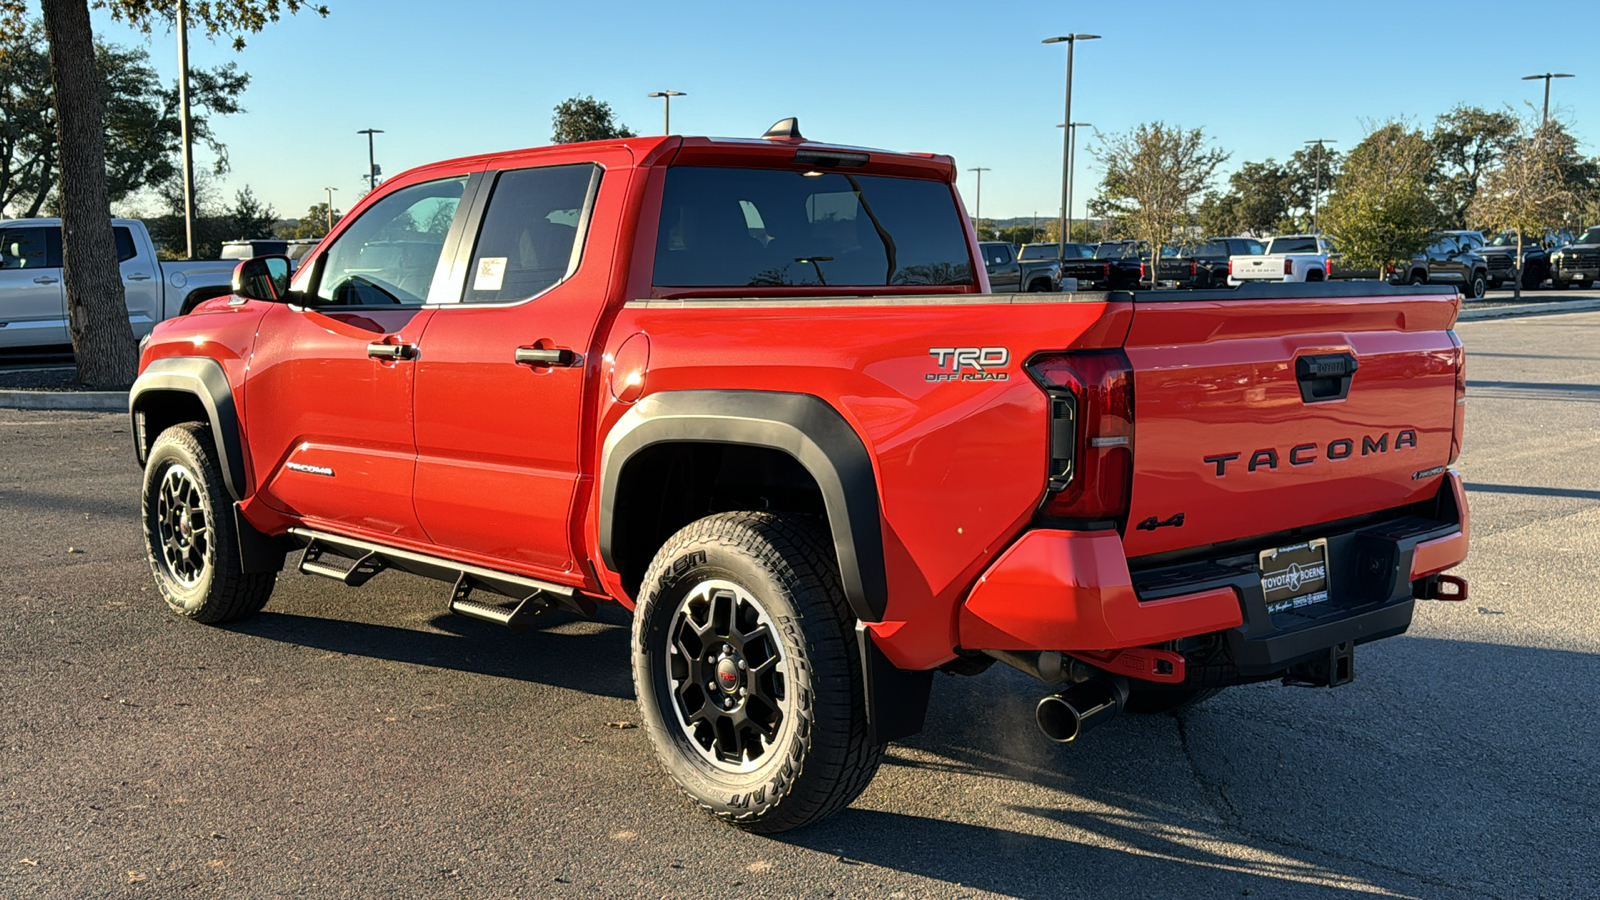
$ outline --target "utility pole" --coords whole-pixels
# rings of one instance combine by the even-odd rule
[[[685,92],[668,90],[664,91],[655,91],[646,95],[651,98],[659,98],[663,99],[664,105],[664,129],[663,133],[667,135],[671,135],[670,120],[670,103],[672,97],[686,96]]]
[[[981,181],[983,172],[992,170],[985,167],[977,167],[966,170],[977,173],[977,180],[975,210],[975,229],[979,234],[981,240]]]
[[[1326,158],[1326,151],[1324,145],[1337,142],[1331,139],[1316,139],[1304,142],[1306,146],[1314,145],[1318,147],[1315,172],[1314,176],[1313,207],[1312,211],[1313,215],[1312,232],[1320,235],[1319,216],[1320,184],[1322,171]]]
[[[376,186],[376,179],[379,172],[375,162],[374,143],[374,135],[384,131],[379,129],[368,128],[355,133],[367,135],[369,142],[369,191],[374,190]]]
[[[1064,242],[1069,242],[1071,229],[1073,224],[1072,207],[1072,190],[1075,179],[1075,141],[1077,128],[1093,126],[1089,123],[1078,122],[1056,126],[1070,129],[1070,156],[1074,162],[1067,174],[1067,188],[1065,193],[1066,227]]]
[[[1544,91],[1543,112],[1541,126],[1548,123],[1548,118],[1551,80],[1557,78],[1571,78],[1576,76],[1566,73],[1547,73],[1543,74],[1524,76],[1522,80],[1544,80]]]
[[[1063,145],[1062,203],[1060,217],[1061,236],[1058,245],[1058,259],[1064,262],[1065,245],[1069,238],[1067,226],[1071,163],[1071,128],[1064,131]],[[1073,34],[1045,39],[1041,42],[1047,44],[1063,42],[1068,43],[1066,77],[1064,123],[1071,123],[1072,80],[1073,68],[1073,52],[1076,41],[1097,39],[1101,36],[1086,34]]]
[[[176,29],[178,38],[179,76],[179,103],[182,170],[184,189],[184,211],[186,246],[186,258],[193,259],[195,255],[194,222],[195,218],[192,140],[187,31],[187,0],[177,0],[176,13]]]
[[[330,186],[325,188],[327,195],[327,229],[330,234],[334,223],[333,215],[332,193],[338,189]]]

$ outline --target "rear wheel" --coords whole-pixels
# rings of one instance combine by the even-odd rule
[[[870,782],[881,760],[884,746],[868,742],[862,679],[852,616],[835,571],[833,549],[820,529],[803,517],[735,511],[706,517],[677,532],[658,552],[644,577],[633,625],[633,675],[641,716],[660,764],[688,797],[720,819],[747,830],[768,833],[785,831],[821,819],[848,805]]]
[[[1407,284],[1415,286],[1418,285],[1423,285],[1427,283],[1427,278],[1421,271],[1413,271],[1408,278]]]
[[[1043,279],[1036,279],[1029,284],[1028,289],[1029,292],[1048,292],[1051,288],[1049,282]]]
[[[152,446],[146,468],[142,498],[143,523],[148,562],[165,601],[174,613],[208,624],[220,624],[251,616],[264,606],[274,588],[276,573],[244,573],[239,552],[239,540],[210,430],[202,423],[184,423],[165,429]]]

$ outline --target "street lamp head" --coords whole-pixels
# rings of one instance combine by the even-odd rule
[[[1043,39],[1041,43],[1048,44],[1063,42],[1071,43],[1080,40],[1089,40],[1098,39],[1102,36],[1089,34],[1071,34],[1073,35],[1059,36]]]
[[[366,134],[370,135],[372,134],[385,133],[380,129],[367,128],[369,129],[358,130],[356,134]]]
[[[687,96],[685,92],[681,92],[669,90],[667,91],[658,91],[649,93],[647,96],[651,98]]]

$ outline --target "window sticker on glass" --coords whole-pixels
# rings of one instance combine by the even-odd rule
[[[487,257],[479,260],[473,287],[474,291],[497,291],[501,289],[508,257]]]

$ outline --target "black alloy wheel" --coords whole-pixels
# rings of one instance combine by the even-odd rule
[[[1487,289],[1487,284],[1485,276],[1480,272],[1473,272],[1464,288],[1468,299],[1480,299],[1485,296]]]
[[[784,719],[788,669],[781,642],[765,609],[746,589],[730,581],[714,579],[700,582],[680,603],[670,622],[670,678],[678,723],[693,746],[713,765],[734,772],[747,772],[769,758]]]
[[[175,613],[208,624],[222,624],[252,615],[266,605],[275,584],[276,572],[245,572],[239,552],[239,537],[210,429],[205,424],[190,422],[166,428],[155,440],[148,455],[142,496],[143,528],[148,562],[157,585],[169,608]]]
[[[820,525],[806,516],[763,512],[726,512],[686,525],[660,548],[642,580],[633,625],[633,675],[642,723],[661,766],[688,798],[723,821],[753,832],[776,833],[814,822],[848,805],[869,784],[883,756],[883,746],[868,740],[864,685],[852,613],[841,589],[833,545]]]

